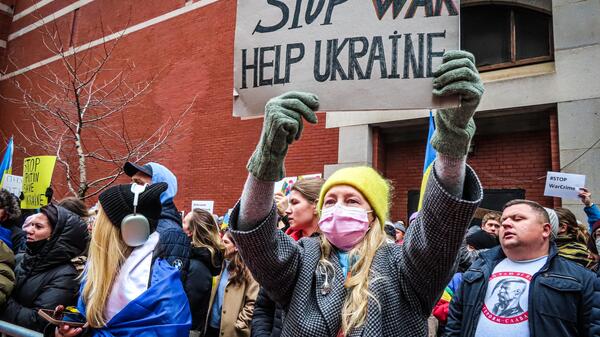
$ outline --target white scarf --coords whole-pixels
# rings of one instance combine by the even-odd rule
[[[104,314],[108,322],[130,302],[146,291],[149,283],[153,252],[159,240],[159,232],[153,232],[142,246],[136,247],[122,265],[118,273],[113,285],[105,307]]]

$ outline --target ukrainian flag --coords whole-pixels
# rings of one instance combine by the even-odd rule
[[[433,165],[435,159],[437,154],[436,150],[432,147],[431,143],[431,139],[435,130],[435,125],[433,115],[430,109],[429,120],[429,127],[427,141],[425,157],[423,169],[423,176],[421,184],[419,200],[418,206],[418,210],[422,209],[422,204],[426,186],[427,184],[428,178],[431,172]]]
[[[11,174],[12,172],[12,160],[14,144],[13,143],[13,138],[11,137],[6,148],[3,159],[0,165],[0,175],[1,173],[0,182],[0,186],[4,185],[3,184],[4,175],[7,174]]]

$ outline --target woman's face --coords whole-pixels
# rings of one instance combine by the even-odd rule
[[[367,211],[373,211],[370,205],[364,196],[359,191],[352,187],[347,185],[338,185],[329,189],[324,197],[323,204],[323,209],[327,208],[332,207],[339,203],[345,206],[350,207],[356,207],[361,208]],[[373,222],[374,218],[373,212],[369,212],[369,222]]]
[[[190,225],[191,217],[192,213],[190,212],[184,217],[183,222],[183,230],[185,234],[189,237],[192,237],[192,232],[190,229]]]
[[[52,228],[47,217],[42,213],[38,213],[27,218],[23,226],[23,229],[26,234],[26,242],[33,242],[42,240],[47,239],[51,236],[52,232]]]
[[[291,228],[298,230],[309,227],[313,225],[314,221],[317,217],[316,210],[316,205],[310,202],[299,192],[295,190],[292,190],[289,196],[289,200],[288,207],[285,213],[287,214],[289,223]]]
[[[226,257],[230,257],[234,255],[238,250],[231,238],[229,233],[226,233],[223,237],[223,241],[225,248],[225,253]]]

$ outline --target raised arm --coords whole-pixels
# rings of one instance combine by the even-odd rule
[[[475,125],[472,117],[484,90],[471,54],[463,51],[450,51],[445,54],[442,66],[435,73],[433,94],[440,96],[460,95],[460,106],[456,108],[438,110],[435,118],[436,130],[431,144],[437,151],[437,157],[427,185],[422,209],[415,223],[409,227],[402,247],[399,265],[408,285],[407,296],[415,296],[424,313],[429,312],[451,276],[451,270],[467,226],[470,222],[473,214],[481,201],[483,194],[479,180],[473,171],[466,167],[466,157],[471,139],[475,131]]]
[[[313,94],[297,92],[290,92],[270,100],[266,105],[263,128],[261,138],[247,165],[249,173],[239,204],[234,208],[230,222],[234,239],[242,256],[258,282],[278,301],[284,303],[291,293],[299,264],[299,246],[291,239],[276,229],[277,219],[273,197],[274,182],[283,178],[285,174],[284,161],[289,145],[300,138],[303,128],[303,118],[311,123],[317,123],[315,111],[318,107],[318,98]]]
[[[589,230],[592,234],[592,228],[595,222],[600,220],[600,209],[598,205],[594,204],[592,200],[591,193],[587,188],[584,187],[580,189],[579,197],[584,205],[584,211],[588,218]]]

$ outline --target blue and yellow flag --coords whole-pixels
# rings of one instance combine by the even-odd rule
[[[434,133],[435,129],[435,125],[433,115],[430,109],[429,120],[429,127],[427,141],[425,157],[423,169],[423,176],[421,184],[418,208],[419,211],[422,207],[423,198],[429,175],[432,169],[433,163],[435,159],[437,154],[436,150],[432,147],[431,143],[431,139]]]
[[[7,145],[4,155],[3,159],[0,165],[0,186],[2,186],[5,173],[6,174],[12,174],[12,161],[14,144],[13,143],[13,138],[11,137]]]

